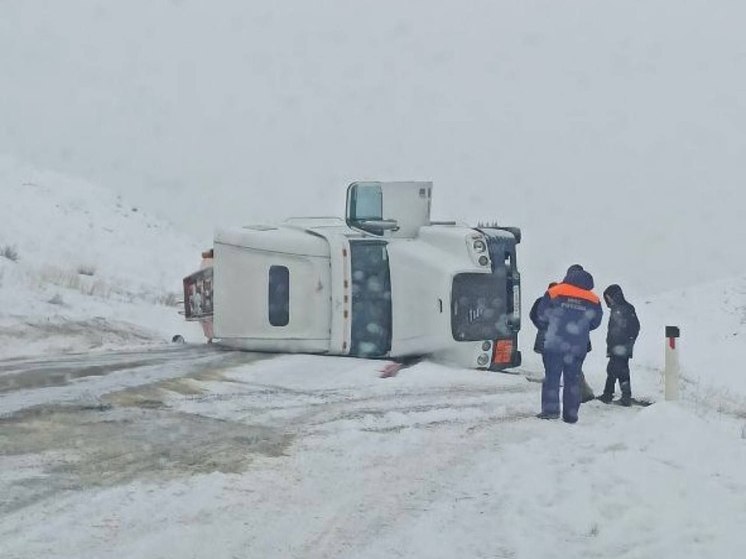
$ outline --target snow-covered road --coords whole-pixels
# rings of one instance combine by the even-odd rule
[[[423,361],[392,378],[380,378],[381,362],[309,356],[274,357],[187,347],[142,353],[110,354],[41,362],[0,362],[0,555],[4,558],[96,557],[198,558],[467,557],[736,557],[746,544],[742,527],[746,522],[746,448],[737,418],[683,403],[626,409],[594,402],[583,406],[578,425],[536,420],[540,385],[518,376],[450,369]],[[657,399],[658,376],[651,371],[637,371],[638,390]]]

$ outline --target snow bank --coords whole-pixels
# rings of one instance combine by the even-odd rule
[[[721,398],[724,402],[728,400],[739,401],[746,412],[746,277],[718,281],[684,290],[678,290],[662,294],[637,304],[638,313],[645,329],[645,334],[639,341],[638,361],[642,364],[660,367],[664,353],[664,329],[667,324],[681,327],[681,337],[679,341],[681,368],[685,383],[684,390],[693,394],[698,392],[701,398]]]
[[[161,337],[181,325],[175,304],[180,297],[180,279],[198,265],[199,248],[193,241],[107,190],[87,182],[23,166],[9,157],[0,157],[0,341],[0,356],[79,350],[136,343]]]

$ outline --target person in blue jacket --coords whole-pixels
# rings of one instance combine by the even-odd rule
[[[569,268],[563,281],[546,292],[539,302],[536,311],[536,325],[545,331],[542,355],[545,368],[545,377],[542,387],[541,412],[536,416],[543,419],[555,419],[561,416],[566,423],[577,423],[581,396],[579,377],[583,361],[587,353],[590,340],[589,333],[601,324],[603,310],[599,299],[592,290],[594,286],[593,277],[579,265],[574,265]],[[564,382],[562,405],[560,409],[559,391],[561,378]]]
[[[543,353],[545,334],[547,334],[538,320],[538,307],[543,297],[539,297],[535,301],[530,311],[529,318],[537,329],[534,346],[534,352],[541,354]],[[588,383],[581,368],[579,375],[579,381],[581,393],[581,403],[589,402],[596,399],[594,392]],[[550,289],[558,284],[558,282],[551,282],[546,289]],[[590,341],[586,352],[589,354],[592,348]],[[571,268],[583,269],[580,265],[573,265]]]

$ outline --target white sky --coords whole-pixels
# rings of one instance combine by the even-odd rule
[[[130,0],[118,3],[89,0],[0,0],[0,151],[37,165],[85,177],[124,192],[133,202],[161,213],[209,244],[213,226],[300,215],[342,214],[345,184],[355,179],[430,179],[435,181],[434,218],[498,220],[524,229],[523,270],[529,296],[575,261],[587,265],[601,286],[615,280],[640,294],[746,272],[743,220],[746,134],[746,5],[741,1],[525,1],[410,1]]]

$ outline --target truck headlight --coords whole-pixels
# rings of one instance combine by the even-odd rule
[[[485,252],[486,248],[487,248],[486,244],[483,240],[479,239],[473,242],[473,247],[476,252]]]
[[[482,367],[486,366],[489,362],[489,357],[488,355],[483,353],[478,356],[477,361],[478,366]]]
[[[483,266],[487,266],[489,264],[489,260],[487,256],[483,255],[481,256],[480,256],[478,260],[479,264]]]
[[[490,350],[492,345],[491,342],[487,341],[484,341],[482,345],[482,350],[486,352]]]

